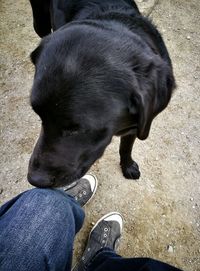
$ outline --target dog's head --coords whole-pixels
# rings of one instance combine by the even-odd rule
[[[103,35],[99,38],[92,30],[82,29],[78,25],[71,29],[61,29],[43,39],[38,48],[31,54],[31,58],[36,68],[35,76],[31,96],[31,104],[34,111],[40,116],[42,123],[41,132],[30,160],[29,167],[28,179],[31,184],[41,187],[54,187],[68,184],[84,175],[95,161],[101,157],[106,147],[111,141],[113,135],[122,133],[133,126],[137,126],[137,137],[144,140],[148,135],[153,118],[165,108],[170,98],[173,85],[173,79],[169,67],[157,56],[149,57],[148,52],[130,57],[131,53],[123,50],[119,53],[121,39],[118,45],[110,41],[109,37]],[[134,53],[137,48],[133,48]]]

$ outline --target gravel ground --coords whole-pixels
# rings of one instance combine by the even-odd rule
[[[108,211],[120,211],[124,217],[124,233],[120,248],[120,254],[127,257],[149,256],[169,263],[188,271],[200,271],[200,167],[199,163],[200,103],[199,97],[200,81],[200,4],[199,0],[171,0],[167,1],[137,0],[144,13],[149,15],[160,30],[169,49],[173,63],[178,87],[169,106],[153,123],[150,137],[144,142],[137,141],[134,148],[134,158],[139,163],[142,175],[138,182],[123,179],[119,166],[118,146],[119,138],[113,138],[113,142],[107,149],[103,157],[97,161],[91,170],[99,178],[99,188],[93,201],[85,208],[86,216],[84,227],[78,235],[75,244],[75,262],[80,256],[93,222],[97,220]],[[29,54],[36,46],[39,40],[32,28],[32,16],[28,0],[1,0],[0,5],[1,40],[0,49],[1,53],[0,58],[1,67],[0,132],[1,159],[0,164],[0,202],[2,203],[23,191],[31,187],[26,180],[28,161],[40,128],[40,121],[29,106],[29,95],[33,78],[34,68],[29,60]]]

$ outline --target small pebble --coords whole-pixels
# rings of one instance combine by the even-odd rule
[[[193,201],[195,199],[192,197],[191,196],[190,201]]]
[[[174,249],[172,245],[168,245],[167,248],[168,252],[173,253],[174,251]]]
[[[192,38],[188,35],[187,38],[189,40]]]

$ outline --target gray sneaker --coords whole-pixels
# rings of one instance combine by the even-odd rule
[[[74,182],[71,185],[60,188],[63,190],[69,195],[73,196],[76,201],[83,207],[85,205],[91,200],[95,193],[97,188],[98,183],[97,179],[94,175],[88,174],[84,176],[79,180]]]
[[[75,266],[72,270],[73,271],[82,271],[87,270],[87,267],[91,260],[96,254],[99,250],[106,247],[115,250],[117,249],[122,232],[123,221],[122,217],[119,213],[115,212],[112,212],[102,217],[96,224],[91,231],[89,236],[87,245],[85,250],[81,259]]]

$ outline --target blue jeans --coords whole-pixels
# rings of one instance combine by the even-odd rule
[[[59,190],[47,189],[39,189],[38,188],[24,192],[5,204],[0,209],[0,271],[67,271],[71,270],[72,255],[74,238],[76,234],[82,226],[84,219],[84,212],[80,206],[75,202],[73,198],[67,195],[63,192]],[[88,267],[88,271],[118,271],[151,270],[155,271],[160,270],[179,270],[156,260],[140,258],[136,259],[125,259],[118,255],[112,250],[105,248],[97,253]]]

